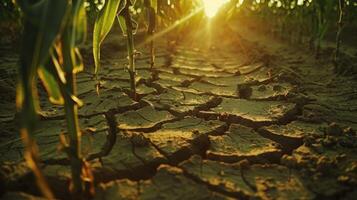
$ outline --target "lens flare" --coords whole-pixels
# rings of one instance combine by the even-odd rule
[[[204,9],[206,16],[210,18],[214,17],[217,13],[221,6],[228,2],[230,0],[202,0],[204,5]]]

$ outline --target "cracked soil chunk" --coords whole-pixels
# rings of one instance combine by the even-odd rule
[[[302,145],[304,137],[308,135],[322,135],[321,126],[323,126],[323,124],[315,124],[298,121],[294,121],[286,125],[274,125],[263,127],[258,130],[263,136],[271,139],[281,144],[285,147],[289,149],[293,149],[298,147],[298,146]]]
[[[270,124],[275,123],[286,120],[291,117],[296,111],[296,104],[274,101],[252,101],[240,99],[223,98],[222,103],[218,106],[211,110],[221,115],[226,115],[238,118],[252,124]]]
[[[117,120],[118,124],[118,128],[122,130],[145,130],[154,128],[154,127],[163,123],[171,120],[175,117],[168,112],[166,111],[158,111],[151,107],[152,106],[147,106],[145,107],[135,111],[130,111],[120,114],[116,115]]]
[[[272,164],[267,164],[263,165],[257,164],[244,166],[239,164],[228,164],[214,161],[202,160],[199,156],[195,156],[180,165],[185,172],[207,184],[208,184],[221,191],[225,191],[233,197],[250,199],[256,197],[263,199],[292,199],[309,199],[313,199],[314,195],[307,190],[300,177],[294,172],[283,166]]]
[[[188,88],[191,88],[197,91],[197,93],[211,94],[221,96],[237,97],[237,87],[236,85],[230,86],[218,86],[200,82],[195,82]]]
[[[184,176],[182,170],[178,168],[165,165],[159,166],[159,169],[155,176],[150,180],[135,182],[128,180],[123,180],[112,182],[105,184],[100,184],[95,197],[94,200],[115,200],[119,199],[132,200],[174,200],[195,199],[199,200],[212,199],[229,199],[229,198],[210,191],[205,185],[199,184]]]
[[[255,186],[257,190],[257,195],[261,198],[265,200],[270,199],[270,200],[281,199],[314,199],[315,195],[304,185],[304,180],[294,172],[283,166],[278,165],[274,164],[267,164],[265,165],[253,165],[243,172],[245,178],[248,183]]]
[[[63,158],[67,157],[64,152],[59,151],[60,142],[59,139],[59,135],[66,132],[66,124],[65,120],[43,120],[39,122],[36,132],[34,136],[40,151],[39,155],[42,160]],[[105,118],[101,115],[97,115],[89,118],[80,118],[80,121],[82,133],[82,153],[85,155],[92,153],[98,150],[105,141],[105,135],[108,128]],[[23,159],[23,155],[24,147],[22,140],[19,138],[0,144],[0,161],[5,160],[17,161]]]
[[[97,174],[103,173],[100,178],[111,180],[113,180],[116,178],[136,178],[142,176],[147,176],[147,174],[151,172],[153,165],[165,162],[165,160],[161,154],[151,145],[148,143],[141,145],[135,144],[131,136],[122,136],[117,138],[116,142],[111,151],[108,155],[101,158],[101,164],[95,167],[95,171],[99,172]]]
[[[100,94],[99,95],[94,91],[81,97],[83,102],[84,102],[84,106],[83,107],[79,109],[79,115],[88,116],[94,115],[101,114],[108,111],[112,109],[117,109],[119,110],[132,107],[137,103],[124,93],[120,92],[116,90],[100,90]]]
[[[197,69],[181,69],[180,67],[179,72],[182,74],[190,76],[201,77],[209,77],[213,78],[220,77],[229,77],[233,75],[231,74],[226,72],[214,71],[204,71]]]
[[[252,93],[249,99],[264,100],[272,100],[281,98],[285,98],[293,91],[293,87],[291,84],[285,83],[270,83],[270,84],[254,86],[250,87],[252,88]]]
[[[192,111],[197,107],[203,105],[207,103],[211,100],[211,97],[207,95],[199,95],[191,93],[178,91],[173,89],[168,89],[167,91],[159,95],[149,95],[143,98],[146,100],[150,101],[156,108],[163,109],[169,109],[175,112],[180,113],[185,113],[191,111]]]
[[[264,63],[260,62],[253,64],[240,67],[239,66],[239,70],[240,74],[244,75],[249,74],[258,70],[264,66]]]
[[[162,128],[155,132],[150,133],[146,133],[145,136],[159,149],[167,156],[173,159],[182,159],[180,156],[187,157],[203,149],[207,148],[208,144],[208,138],[207,134],[213,133],[220,130],[226,125],[222,122],[218,121],[206,121],[202,119],[189,117],[182,120],[176,122],[164,124]]]
[[[245,158],[256,162],[259,161],[263,161],[263,159],[274,159],[279,160],[281,153],[281,151],[277,143],[274,142],[261,136],[251,128],[233,124],[225,135],[219,136],[210,136],[210,147],[207,153],[207,157],[210,159],[228,162],[237,162]]]

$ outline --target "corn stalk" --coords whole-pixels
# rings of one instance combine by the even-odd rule
[[[78,107],[82,105],[82,103],[76,96],[76,76],[75,74],[83,70],[83,65],[81,55],[77,46],[84,42],[86,33],[86,13],[84,5],[84,0],[73,0],[72,8],[70,12],[70,16],[62,34],[62,36],[55,46],[55,53],[52,54],[52,59],[55,64],[60,64],[55,68],[61,68],[64,74],[62,82],[58,76],[58,78],[60,85],[61,93],[64,99],[64,105],[66,116],[67,131],[69,137],[69,141],[68,143],[63,135],[61,139],[65,151],[69,158],[71,167],[72,181],[71,189],[76,198],[83,198],[86,191],[84,179],[91,181],[90,173],[85,166],[85,162],[81,154],[81,132],[79,127],[78,112]]]
[[[137,98],[136,91],[136,80],[135,75],[136,77],[135,62],[135,54],[134,39],[133,35],[134,31],[133,24],[133,20],[130,13],[130,9],[129,9],[132,4],[133,3],[129,0],[122,11],[119,15],[118,20],[119,18],[119,23],[123,31],[127,38],[127,47],[128,57],[129,63],[128,70],[130,77],[131,92],[133,97],[136,101]]]
[[[336,36],[336,47],[334,59],[335,67],[338,65],[340,51],[341,39],[341,35],[343,28],[344,24],[343,23],[344,16],[345,0],[339,0],[339,3],[338,8],[339,12],[338,23],[337,22],[338,28]]]
[[[148,27],[147,31],[148,37],[150,40],[149,46],[150,50],[150,66],[151,70],[152,70],[155,64],[155,54],[154,41],[153,37],[155,29],[156,23],[157,4],[157,0],[145,0],[144,3],[147,10],[147,15]]]

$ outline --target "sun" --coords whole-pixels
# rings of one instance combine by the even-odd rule
[[[221,6],[228,2],[230,0],[202,0],[202,1],[204,5],[204,9],[206,16],[210,18],[214,17],[217,13]]]

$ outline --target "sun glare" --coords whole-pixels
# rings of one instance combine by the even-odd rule
[[[221,6],[228,2],[230,0],[202,0],[204,5],[204,9],[206,16],[210,18],[214,17],[217,13]]]

